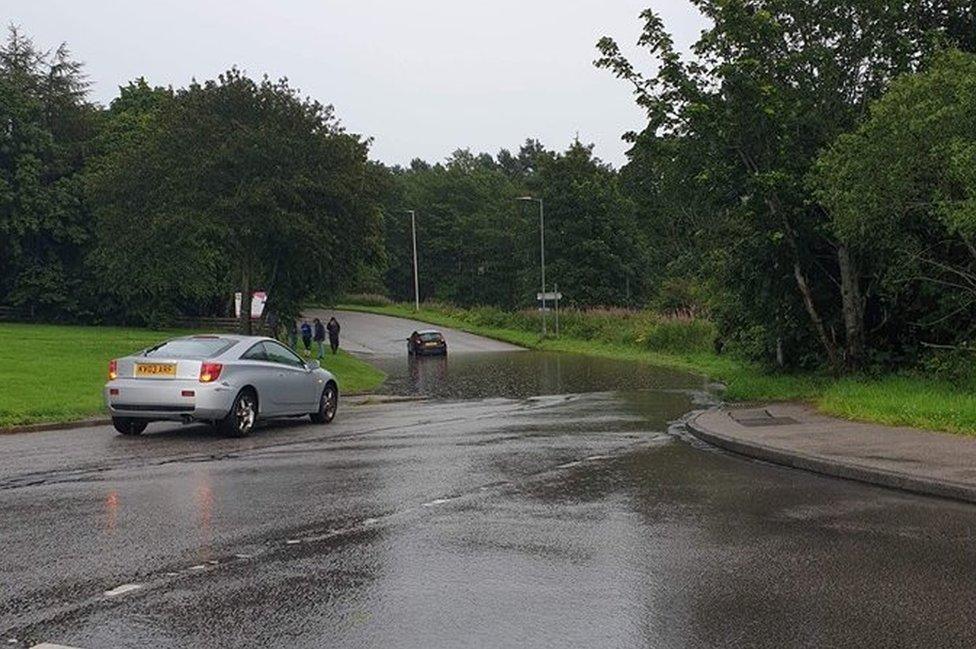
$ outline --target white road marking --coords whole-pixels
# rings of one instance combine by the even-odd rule
[[[142,584],[124,584],[110,590],[104,592],[105,597],[116,597],[142,588]]]
[[[301,543],[301,539],[288,539],[290,540],[286,540],[286,545],[295,545]]]
[[[570,462],[559,465],[558,466],[557,468],[563,469],[578,466],[582,463],[579,461],[572,461],[574,462]]]
[[[188,568],[190,570],[198,571],[206,569],[208,566],[205,564],[197,564],[199,565],[195,565]]]
[[[48,643],[43,643],[36,645],[32,646],[31,649],[79,649],[77,648],[63,645]],[[13,641],[16,642],[16,640]]]
[[[430,502],[422,504],[425,507],[430,507],[449,502],[453,499],[437,499]]]
[[[253,555],[240,553],[234,555],[236,559],[247,560],[253,558]]]

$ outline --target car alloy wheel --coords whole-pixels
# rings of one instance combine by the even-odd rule
[[[256,405],[253,398],[250,393],[245,392],[238,397],[234,413],[236,429],[237,434],[241,436],[247,435],[253,427],[256,419]]]
[[[334,386],[330,384],[328,384],[323,392],[322,398],[321,409],[322,417],[325,422],[330,422],[335,416],[337,408],[337,392]]]
[[[323,424],[329,424],[334,418],[337,410],[338,400],[338,387],[330,381],[323,390],[320,397],[319,406],[316,412],[310,414],[310,418],[314,423]]]

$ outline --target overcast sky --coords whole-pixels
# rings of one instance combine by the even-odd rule
[[[582,141],[595,143],[597,155],[618,166],[625,161],[621,133],[641,127],[643,119],[626,84],[592,66],[597,38],[611,34],[630,53],[640,30],[639,11],[651,5],[661,12],[683,47],[695,39],[705,23],[685,0],[3,0],[0,19],[20,26],[43,48],[66,42],[77,59],[84,61],[92,86],[92,99],[106,105],[126,81],[144,75],[151,84],[185,86],[191,78],[209,79],[235,64],[254,76],[288,77],[292,84],[323,103],[332,103],[346,129],[373,137],[372,157],[387,163],[406,163],[417,156],[435,162],[464,147],[494,153],[501,148],[515,149],[528,137],[535,137],[551,148],[564,149],[578,133]]]

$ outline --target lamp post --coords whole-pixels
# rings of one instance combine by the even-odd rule
[[[541,274],[542,314],[542,334],[544,338],[547,334],[546,295],[545,255],[544,205],[543,199],[529,196],[524,196],[515,199],[522,202],[538,202],[539,206],[540,248]]]
[[[412,233],[413,263],[413,273],[415,300],[415,311],[419,312],[419,289],[418,266],[417,246],[416,227],[416,210],[406,210],[411,215]]]

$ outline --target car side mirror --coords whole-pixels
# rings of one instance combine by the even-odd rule
[[[318,360],[311,360],[306,363],[306,367],[309,371],[313,371],[319,369],[321,365]]]

